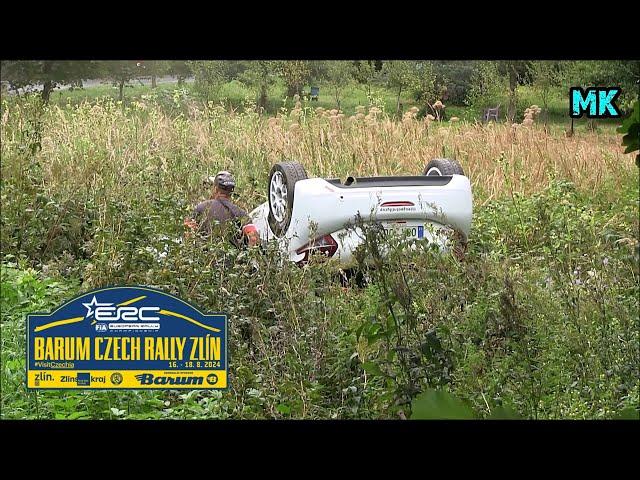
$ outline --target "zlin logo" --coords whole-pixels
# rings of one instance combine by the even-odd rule
[[[621,93],[620,87],[591,87],[584,90],[579,87],[572,87],[570,90],[570,116],[573,118],[580,118],[586,114],[587,118],[618,118],[621,114],[615,102]]]

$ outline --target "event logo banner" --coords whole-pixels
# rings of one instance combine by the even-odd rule
[[[27,387],[35,389],[227,389],[227,316],[221,313],[203,314],[195,307],[174,296],[155,289],[144,287],[123,286],[94,290],[73,299],[49,314],[34,313],[27,316]]]

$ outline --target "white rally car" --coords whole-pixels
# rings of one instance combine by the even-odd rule
[[[361,228],[357,225],[375,223],[392,232],[400,231],[411,240],[435,242],[443,251],[451,248],[453,238],[458,244],[466,245],[472,218],[472,198],[470,182],[457,161],[448,159],[434,159],[429,162],[421,176],[366,177],[356,178],[348,177],[344,183],[339,179],[308,178],[303,165],[293,162],[275,164],[270,173],[268,185],[268,201],[260,205],[249,214],[262,242],[276,241],[280,250],[292,261],[302,265],[307,263],[311,254],[320,253],[337,260],[342,268],[355,264],[354,251],[364,241]]]

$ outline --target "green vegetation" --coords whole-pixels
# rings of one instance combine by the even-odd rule
[[[215,89],[226,102],[202,99],[194,86],[132,87],[118,103],[119,90],[109,86],[53,93],[47,105],[35,97],[2,96],[1,120],[1,390],[2,418],[80,419],[85,418],[505,418],[558,419],[637,418],[640,399],[640,272],[638,174],[633,153],[626,153],[613,123],[565,135],[563,124],[545,128],[543,117],[530,124],[474,124],[478,111],[458,105],[457,122],[421,119],[409,86],[402,118],[395,118],[398,88],[353,83],[342,88],[341,114],[328,111],[336,105],[328,84],[320,83],[320,102],[285,100],[287,84],[278,78],[268,86],[271,115],[260,115],[255,108],[260,85],[224,80]],[[390,255],[380,258],[378,231],[365,228],[367,241],[359,257],[371,259],[378,268],[360,267],[371,281],[364,287],[341,285],[330,263],[314,262],[304,268],[280,262],[271,245],[265,254],[253,249],[240,251],[219,240],[184,239],[183,219],[205,194],[200,179],[221,169],[233,170],[238,182],[238,203],[249,210],[264,201],[269,167],[282,159],[298,159],[313,176],[417,174],[432,157],[456,157],[474,185],[474,220],[464,260],[438,254],[427,244],[410,251],[390,244]],[[27,391],[25,381],[25,314],[50,310],[74,295],[109,284],[144,284],[167,291],[210,311],[229,312],[230,386],[229,391]],[[518,103],[541,105],[540,86],[519,85]],[[550,122],[564,114],[560,87],[546,97]],[[358,73],[364,78],[376,69],[370,65]]]

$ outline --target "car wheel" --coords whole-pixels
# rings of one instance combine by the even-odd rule
[[[452,175],[456,174],[461,175],[465,175],[463,170],[460,164],[457,160],[442,158],[432,159],[427,165],[424,170],[423,175],[429,176],[438,175],[440,176],[445,175]]]
[[[274,165],[270,172],[267,192],[269,204],[268,222],[274,234],[279,237],[283,236],[286,232],[290,224],[293,206],[295,184],[297,181],[307,179],[307,175],[304,168],[300,163],[294,162],[288,162],[284,163],[278,163]]]

